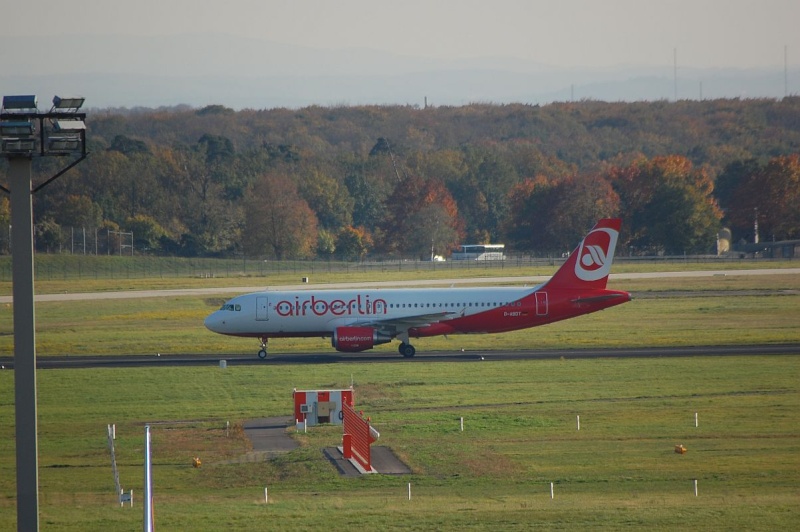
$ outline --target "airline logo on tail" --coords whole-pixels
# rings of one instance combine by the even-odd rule
[[[608,228],[597,228],[588,234],[581,244],[575,264],[575,276],[584,281],[595,281],[604,278],[609,274],[612,262],[611,258],[617,242],[618,231]]]

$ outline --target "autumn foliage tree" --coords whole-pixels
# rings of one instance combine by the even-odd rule
[[[476,103],[460,106],[312,106],[301,109],[232,110],[221,106],[95,110],[87,117],[89,158],[33,196],[35,219],[57,231],[76,224],[129,231],[143,218],[163,229],[159,253],[222,257],[246,254],[290,257],[335,255],[338,236],[354,228],[364,228],[375,244],[369,253],[427,257],[432,246],[439,255],[455,243],[504,242],[511,252],[552,253],[571,249],[598,216],[619,215],[624,219],[620,253],[686,253],[711,251],[721,206],[733,231],[733,242],[752,238],[753,217],[757,207],[762,239],[798,238],[797,160],[800,143],[800,96],[777,99],[736,99],[666,102],[562,102],[545,105]],[[273,234],[269,242],[253,228],[289,205],[306,214],[298,222],[315,245],[293,233],[291,213],[286,213],[284,235]],[[60,169],[54,158],[34,158],[33,183],[41,183]],[[268,195],[263,181],[280,178],[289,181]],[[61,246],[45,245],[39,248],[57,252]],[[0,176],[9,164],[0,158]]]
[[[755,215],[758,217],[759,228],[762,238],[779,240],[800,238],[800,156],[792,155],[772,158],[767,164],[756,168],[744,177],[740,185],[732,195],[727,214],[727,218],[735,228],[739,229],[739,233],[752,235]]]
[[[619,198],[607,180],[601,176],[591,175],[573,176],[551,181],[542,176],[524,181],[511,190],[510,199],[512,215],[507,230],[515,249],[540,253],[547,252],[570,251],[575,244],[598,219],[618,214]]]
[[[621,240],[624,246],[631,248],[634,252],[678,254],[685,253],[704,253],[712,250],[722,214],[713,195],[713,181],[704,169],[694,167],[687,158],[680,156],[668,156],[649,159],[642,158],[623,168],[613,167],[608,173],[611,182],[620,197],[620,209],[626,217]]]
[[[296,184],[282,173],[263,175],[247,195],[245,207],[245,218],[242,237],[244,252],[251,256],[265,256],[279,260],[309,258],[313,256],[317,242],[317,219],[307,202],[299,196]]]
[[[385,251],[414,253],[420,257],[429,257],[432,247],[438,255],[453,248],[463,236],[462,222],[459,218],[457,205],[447,188],[439,181],[422,179],[416,176],[411,176],[398,183],[394,191],[386,200],[386,219],[383,225],[386,245]]]
[[[341,229],[338,234],[336,240],[336,255],[345,260],[361,260],[373,248],[373,242],[369,232],[362,227],[358,228],[348,226]]]

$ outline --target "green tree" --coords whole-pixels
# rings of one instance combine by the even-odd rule
[[[125,222],[125,227],[128,231],[133,233],[134,241],[134,245],[136,249],[141,251],[160,252],[162,243],[168,235],[162,226],[154,219],[147,215],[140,214],[129,218]]]
[[[383,222],[385,215],[385,201],[392,189],[377,178],[368,175],[359,169],[348,174],[345,179],[345,185],[353,201],[352,222],[354,226],[376,227]]]
[[[34,241],[36,249],[48,252],[57,252],[61,250],[61,227],[51,218],[45,217],[40,221],[35,223],[34,228]]]
[[[124,135],[117,135],[109,148],[110,151],[117,151],[125,155],[142,154],[147,154],[151,152],[146,142],[128,137]]]
[[[354,206],[354,202],[346,186],[341,185],[338,181],[316,169],[303,173],[299,186],[299,192],[315,213],[321,227],[334,231],[352,224],[352,213]]]
[[[493,241],[499,240],[509,213],[509,191],[519,181],[515,169],[495,151],[486,147],[474,148],[465,148],[465,162],[468,169],[466,175],[448,186],[458,205],[458,209],[466,223],[467,235],[477,235],[488,231]]]
[[[175,195],[180,218],[187,231],[184,241],[183,252],[187,256],[211,254],[233,249],[239,236],[238,229],[241,223],[241,207],[233,205],[232,201],[226,196],[224,185],[216,176],[217,167],[208,165],[204,150],[183,150],[177,155],[173,169],[175,181]]]
[[[88,197],[83,195],[68,195],[61,204],[55,215],[56,220],[63,226],[81,228],[96,228],[101,224],[103,217],[102,209]]]
[[[337,240],[336,235],[325,229],[319,229],[316,250],[317,255],[322,258],[330,258],[336,251],[336,242]]]

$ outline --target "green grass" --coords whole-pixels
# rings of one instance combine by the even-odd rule
[[[215,367],[165,368],[38,371],[41,530],[140,530],[141,524],[143,425],[152,424],[156,523],[161,530],[300,530],[363,527],[373,529],[656,529],[792,529],[800,516],[800,435],[795,418],[800,404],[800,365],[792,355],[650,359],[577,359],[509,362],[373,363]],[[419,339],[417,349],[542,348],[799,342],[800,275],[679,280],[618,281],[612,288],[635,290],[644,297],[608,311],[518,333]],[[220,298],[173,298],[37,304],[37,350],[39,355],[142,353],[255,353],[256,342],[213,335],[202,328],[202,318],[220,303]],[[391,447],[413,470],[413,475],[342,479],[320,453],[323,447],[341,444],[341,427],[324,427],[295,435],[302,447],[274,460],[247,462],[242,459],[249,447],[240,426],[248,418],[290,414],[292,388],[345,388],[354,380],[357,403],[381,433],[379,444]],[[0,370],[0,530],[15,528],[15,480],[13,372]],[[104,429],[109,422],[117,424],[117,456],[123,488],[134,488],[134,509],[117,507]],[[272,352],[331,351],[326,340],[274,340]],[[0,307],[0,355],[12,353],[11,306]],[[690,449],[685,456],[672,452],[677,443]],[[200,470],[190,466],[195,455],[204,461]],[[270,504],[263,504],[263,487],[269,486]],[[223,427],[228,420],[234,428],[227,438]],[[412,482],[412,501],[407,500],[407,483]],[[699,497],[694,497],[693,480],[698,479]],[[392,345],[380,349],[395,356]],[[458,430],[463,415],[466,432]]]
[[[800,404],[800,365],[790,356],[668,359],[570,360],[429,364],[326,364],[309,366],[39,371],[40,503],[43,529],[72,530],[138,529],[141,522],[141,506],[120,509],[113,504],[113,484],[104,434],[106,423],[117,423],[117,455],[123,487],[141,492],[143,423],[152,422],[157,523],[161,529],[203,530],[230,529],[308,529],[349,527],[433,529],[486,528],[524,529],[539,525],[549,528],[748,529],[789,529],[800,515],[796,502],[800,491],[800,437],[794,417]],[[345,387],[355,381],[357,407],[365,411],[381,434],[379,444],[391,447],[415,472],[409,476],[342,479],[322,456],[321,448],[340,443],[341,428],[323,427],[297,436],[303,447],[271,462],[236,463],[248,448],[239,429],[226,439],[223,427],[228,420],[237,427],[248,418],[290,413],[292,388]],[[13,438],[9,428],[0,442],[0,529],[14,527]],[[12,374],[0,371],[0,424],[12,427]],[[680,442],[690,451],[677,456],[672,448]],[[263,487],[269,486],[271,504],[263,505]],[[194,455],[204,460],[200,470],[190,467]],[[694,498],[693,479],[698,479],[699,497]],[[407,501],[407,483],[412,482],[412,501]],[[550,501],[549,482],[555,485],[555,499]],[[461,416],[465,417],[465,433],[458,430]],[[694,412],[699,412],[699,428],[694,427]],[[581,415],[581,431],[576,431],[576,416]]]
[[[441,337],[416,340],[420,350],[480,350],[490,346],[509,349],[690,345],[716,345],[800,342],[797,318],[800,313],[800,275],[768,275],[759,277],[736,276],[704,279],[615,281],[611,288],[629,289],[644,296],[629,303],[603,312],[534,329],[502,334]],[[202,325],[203,319],[221,304],[223,297],[165,297],[145,299],[50,302],[36,304],[37,354],[41,356],[61,355],[187,353],[226,354],[256,353],[258,341],[226,337],[208,332]],[[273,353],[330,351],[329,341],[322,339],[276,339],[269,346]],[[13,320],[11,304],[0,307],[0,356],[10,356],[13,351]],[[377,347],[376,352],[395,353],[396,343]]]

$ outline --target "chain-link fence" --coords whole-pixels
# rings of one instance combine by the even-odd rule
[[[267,277],[280,274],[295,274],[299,284],[304,276],[312,278],[321,273],[350,273],[397,272],[422,273],[455,271],[468,272],[475,277],[486,276],[502,276],[504,270],[513,271],[513,275],[519,275],[519,268],[529,271],[531,275],[543,275],[551,273],[567,259],[562,257],[540,258],[525,256],[509,257],[501,261],[453,261],[437,262],[413,260],[390,260],[351,262],[333,261],[278,261],[243,258],[225,259],[137,256],[49,254],[37,253],[35,257],[35,276],[37,280],[102,279]],[[667,266],[674,263],[704,263],[710,270],[723,263],[739,262],[761,264],[772,260],[734,257],[724,258],[705,256],[675,257],[617,257],[614,261],[620,264],[640,263],[658,263]],[[0,282],[12,280],[11,256],[0,256]]]
[[[473,271],[475,276],[487,275],[498,276],[504,269],[523,268],[544,273],[550,272],[566,260],[566,256],[538,257],[526,255],[507,255],[505,260],[464,260],[424,261],[415,259],[379,258],[354,262],[331,260],[281,261],[242,257],[226,259],[203,258],[163,257],[148,255],[145,248],[135,246],[134,233],[114,230],[61,227],[54,225],[45,227],[37,224],[35,232],[35,277],[40,280],[168,278],[259,277],[287,273],[297,274],[298,280],[320,273],[416,272],[457,271]],[[733,254],[727,257],[713,256],[691,256],[615,257],[617,263],[707,263],[711,265],[726,262],[745,262],[754,260],[753,255]],[[0,281],[11,281],[10,228],[0,232]],[[763,263],[766,259],[762,255],[756,260]],[[789,258],[799,256],[792,253]]]
[[[134,247],[134,233],[103,228],[63,227],[53,223],[46,222],[41,224],[35,224],[33,230],[34,249],[38,252],[52,254],[89,255],[132,255],[137,251]],[[0,234],[0,254],[9,254],[11,250],[11,227],[7,226]]]

